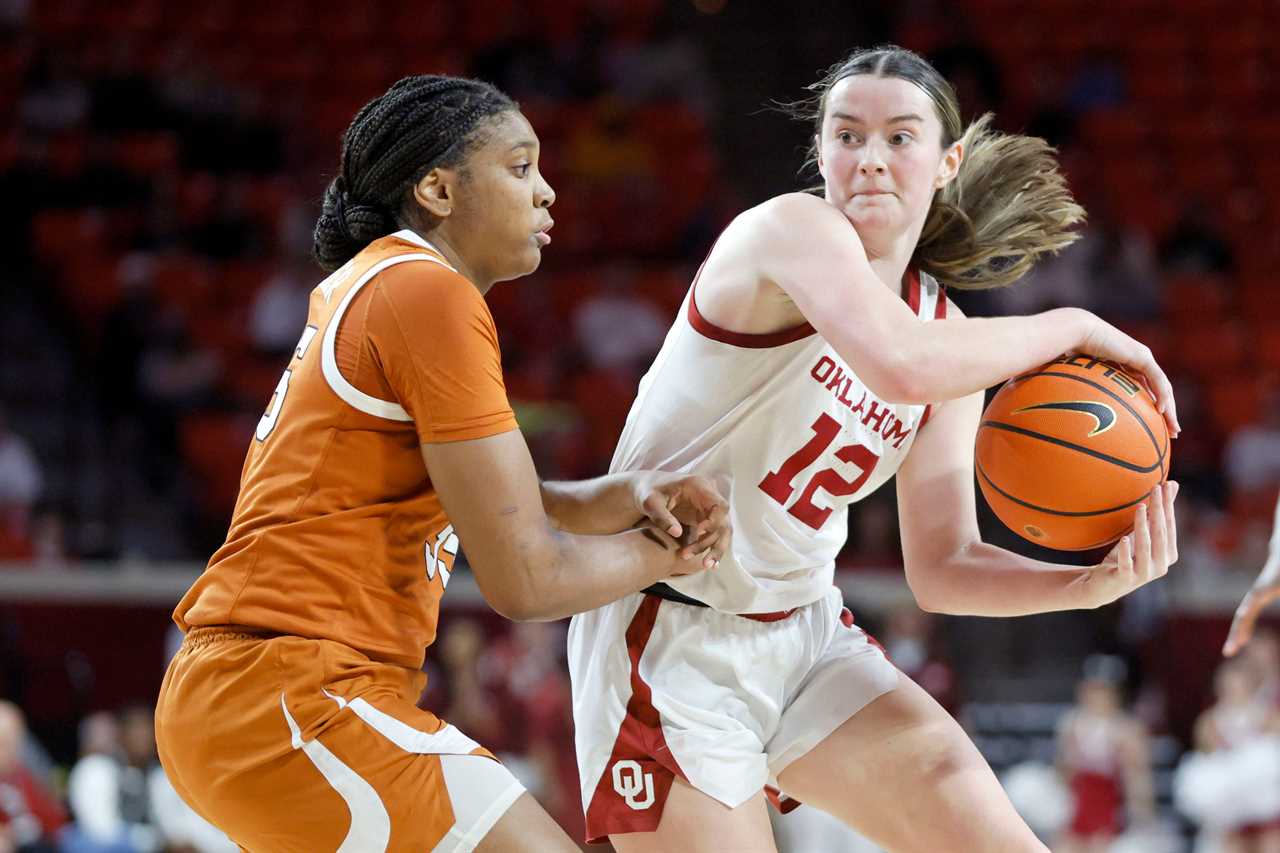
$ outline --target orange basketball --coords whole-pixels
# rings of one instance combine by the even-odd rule
[[[1132,528],[1137,507],[1168,474],[1170,442],[1164,419],[1144,386],[1116,366],[1086,355],[1059,359],[1007,382],[986,408],[977,435],[975,464],[978,481],[989,506],[1006,526],[1031,542],[1059,550],[1084,550],[1112,543]]]

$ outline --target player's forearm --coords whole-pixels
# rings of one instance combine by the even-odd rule
[[[629,471],[582,481],[553,481],[540,483],[543,506],[548,518],[556,529],[575,534],[612,534],[634,526],[643,516],[636,508],[634,495],[633,476]]]
[[[556,620],[591,610],[640,590],[668,576],[680,567],[676,553],[644,531],[637,530],[606,536],[582,535],[551,531],[549,543],[535,551],[522,569],[513,575],[498,599],[490,598],[490,602],[500,613],[518,621],[543,621]]]
[[[1006,617],[1093,607],[1098,604],[1089,597],[1088,568],[1064,566],[1025,558],[1010,551],[982,542],[975,542],[935,565],[913,568],[908,565],[907,578],[919,606],[926,611],[955,615]]]
[[[1078,309],[1064,308],[1029,316],[989,318],[961,318],[940,320],[914,326],[901,355],[902,363],[895,373],[900,378],[893,389],[900,402],[920,404],[959,398],[992,386],[1020,373],[1030,370],[1082,345],[1090,327],[1090,315]]]

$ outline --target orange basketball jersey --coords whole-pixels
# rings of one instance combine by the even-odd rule
[[[408,229],[378,240],[318,285],[311,295],[307,326],[250,443],[228,538],[173,613],[179,627],[233,625],[340,642],[378,660],[419,668],[436,631],[439,601],[450,576],[458,541],[433,489],[419,444],[482,438],[516,428],[503,383],[496,329],[483,296],[433,246]]]

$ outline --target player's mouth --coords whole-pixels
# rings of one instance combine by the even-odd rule
[[[540,247],[544,247],[550,244],[551,238],[549,232],[554,225],[554,221],[548,221],[546,225],[534,233],[534,238]]]

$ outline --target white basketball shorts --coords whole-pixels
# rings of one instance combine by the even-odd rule
[[[768,622],[637,593],[573,618],[568,636],[577,753],[589,842],[614,834],[657,830],[667,794],[676,776],[730,807],[736,807],[767,786],[776,786],[777,775],[873,700],[895,687],[900,676],[872,638],[855,625],[834,586],[823,599]]]

